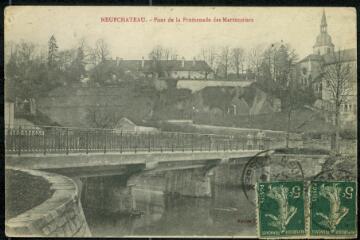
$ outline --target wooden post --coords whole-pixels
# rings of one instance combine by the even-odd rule
[[[148,135],[148,152],[151,152],[151,136],[149,132]]]

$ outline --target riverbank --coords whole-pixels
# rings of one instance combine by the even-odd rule
[[[32,170],[17,169],[11,168],[10,170],[13,172],[12,177],[17,176],[20,178],[14,178],[10,181],[6,181],[6,184],[12,183],[12,185],[7,185],[6,190],[15,186],[22,186],[17,190],[12,189],[12,196],[6,192],[7,196],[15,197],[19,198],[16,207],[12,206],[12,210],[8,216],[11,216],[5,219],[5,227],[6,235],[10,237],[20,237],[25,236],[30,237],[90,237],[91,235],[79,199],[77,186],[74,181],[67,177],[55,174]],[[31,199],[36,199],[28,204],[25,196],[32,195]],[[44,193],[49,193],[43,197],[37,194]],[[33,186],[26,190],[22,188],[26,186]],[[17,192],[17,196],[13,195]]]

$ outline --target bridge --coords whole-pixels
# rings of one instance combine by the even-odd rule
[[[252,138],[237,135],[237,136],[175,132],[142,132],[124,131],[116,129],[105,129],[71,128],[42,126],[29,128],[20,126],[16,128],[9,128],[5,129],[5,148],[7,157],[29,158],[45,158],[50,159],[54,157],[65,156],[70,159],[76,156],[91,155],[99,157],[101,152],[104,155],[119,155],[120,160],[125,158],[120,156],[127,156],[129,161],[138,162],[145,154],[154,156],[165,155],[171,158],[172,154],[177,159],[179,155],[201,155],[212,154],[222,152],[250,152],[255,153],[263,149],[269,149],[271,141],[270,138],[252,136]]]
[[[135,132],[112,129],[96,129],[51,127],[45,126],[32,128],[20,127],[5,129],[6,166],[55,172],[72,177],[82,177],[130,174],[134,172],[145,172],[172,171],[199,169],[205,174],[211,169],[224,162],[244,162],[264,149],[268,149],[275,146],[277,142],[269,138],[252,136],[252,137],[236,135],[237,136],[172,132]]]

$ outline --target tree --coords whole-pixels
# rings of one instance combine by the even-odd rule
[[[215,70],[216,68],[216,63],[217,53],[215,47],[211,47],[207,48],[202,48],[199,55],[200,59],[204,61],[209,65],[212,70]]]
[[[334,54],[332,63],[324,67],[323,72],[323,79],[330,97],[329,101],[330,100],[333,105],[333,111],[335,130],[335,152],[339,153],[339,144],[340,122],[340,109],[341,105],[345,103],[351,89],[350,82],[351,77],[352,79],[352,70],[351,66],[349,62],[344,61],[344,51],[339,50]]]
[[[96,63],[99,62],[105,62],[109,56],[110,52],[109,47],[105,40],[103,39],[99,39],[96,41],[94,53],[96,58]]]
[[[87,109],[86,119],[90,127],[99,128],[105,128],[110,129],[115,128],[116,125],[120,118],[116,110],[117,109],[112,108],[106,104],[104,105],[100,105],[98,104],[97,106],[93,106]]]
[[[250,70],[251,69],[255,76],[255,81],[257,81],[259,77],[260,73],[263,56],[263,51],[261,46],[257,46],[257,47],[252,48],[249,52],[247,56]]]
[[[287,95],[283,93],[289,85],[290,75],[294,70],[293,66],[297,59],[297,55],[294,50],[290,46],[285,44],[281,42],[273,44],[267,48],[264,52],[262,57],[262,61],[260,67],[260,72],[259,85],[264,91],[273,95],[279,98],[283,102],[287,100]]]
[[[226,46],[222,48],[219,61],[220,61],[219,63],[223,71],[223,75],[226,80],[228,79],[228,73],[230,61],[230,50],[229,46]]]
[[[19,43],[13,45],[9,58],[5,65],[5,94],[13,98],[17,97],[24,100],[25,99],[34,98],[40,95],[42,95],[48,92],[48,86],[52,83],[47,80],[47,64],[37,53],[37,47],[32,43],[22,41]]]
[[[156,46],[155,46],[149,54],[149,59],[153,60],[152,70],[159,76],[162,76],[163,74],[163,67],[161,63],[161,60],[169,60],[170,54],[170,50],[162,47],[163,46],[158,45]]]
[[[58,47],[57,42],[54,36],[55,35],[52,35],[49,40],[48,45],[48,64],[49,68],[55,68],[57,64],[58,56]]]
[[[234,48],[232,49],[231,50],[231,63],[236,73],[237,79],[241,78],[240,77],[240,71],[242,75],[244,73],[245,55],[244,49],[240,48]]]
[[[85,70],[85,56],[83,47],[79,46],[75,51],[76,51],[76,55],[74,59],[73,59],[70,67],[68,71],[69,71],[69,81],[72,83],[76,83],[80,82],[81,77],[85,75],[86,71]]]
[[[281,42],[273,44],[264,51],[260,68],[260,73],[259,86],[267,93],[280,99],[281,103],[282,111],[286,113],[287,117],[287,122],[286,147],[289,147],[290,135],[292,128],[291,124],[294,111],[304,106],[309,99],[305,91],[298,86],[297,77],[298,72],[295,66],[297,55],[291,47]]]

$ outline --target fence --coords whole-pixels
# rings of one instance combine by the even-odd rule
[[[251,138],[209,134],[196,134],[176,132],[139,132],[121,131],[117,129],[85,129],[75,128],[47,127],[25,128],[20,126],[15,128],[9,128],[5,129],[5,149],[7,154],[40,153],[45,154],[56,153],[65,154],[74,153],[113,152],[123,153],[130,152],[172,152],[176,151],[180,152],[199,151],[223,151],[246,150],[255,150],[269,148],[270,144],[270,139],[265,137],[257,138],[255,136]]]

